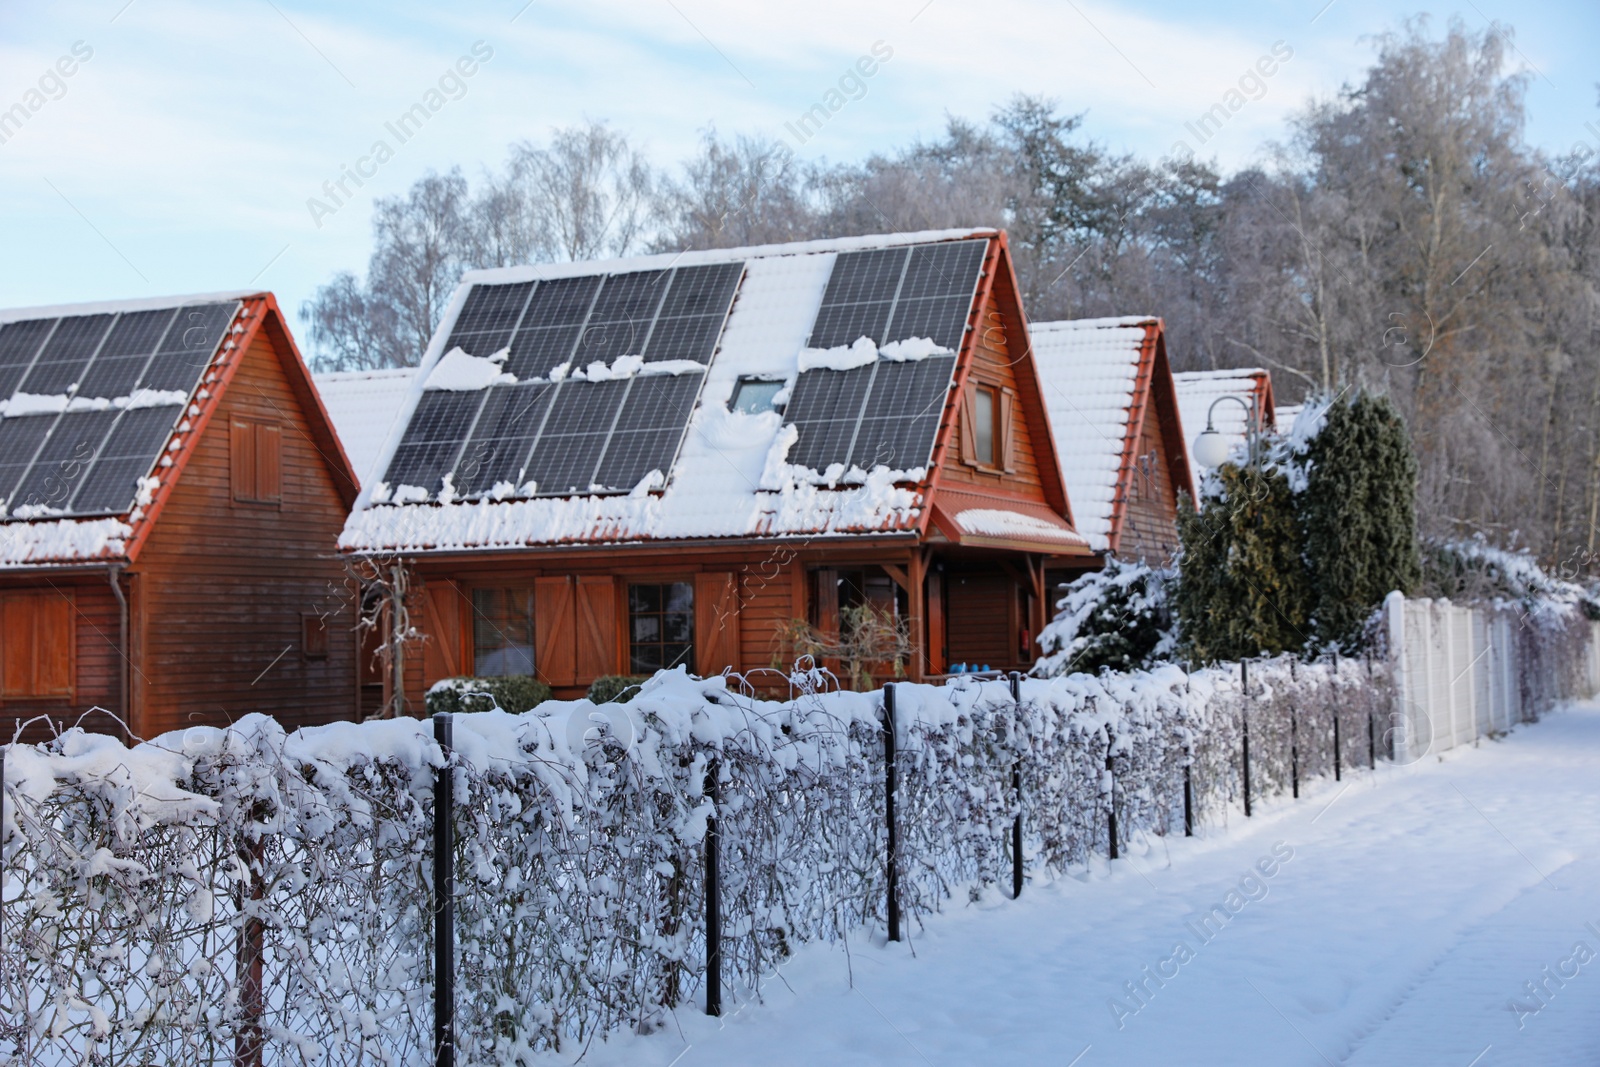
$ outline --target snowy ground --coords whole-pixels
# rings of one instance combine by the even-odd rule
[[[1299,801],[1276,800],[1195,840],[1155,841],[1138,855],[1050,885],[1029,884],[1021,900],[952,906],[905,946],[863,936],[843,948],[808,946],[786,965],[761,1004],[734,1005],[721,1021],[686,1007],[668,1031],[594,1046],[584,1063],[703,1067],[757,1064],[933,1064],[1396,1065],[1600,1064],[1600,956],[1600,895],[1600,708],[1599,704],[1562,712],[1499,741],[1336,783],[1319,783]],[[1238,911],[1202,939],[1194,930],[1231,889]],[[1127,993],[1129,981],[1148,988],[1143,1006]],[[1529,992],[1529,982],[1544,984],[1544,1004]]]

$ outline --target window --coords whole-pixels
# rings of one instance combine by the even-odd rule
[[[974,409],[974,449],[976,462],[982,466],[996,466],[996,426],[997,390],[980,385],[976,390],[976,399]]]
[[[231,422],[230,443],[232,495],[236,502],[268,504],[278,504],[281,499],[281,429],[278,423],[237,419]]]
[[[327,620],[323,616],[315,613],[303,613],[301,617],[302,629],[302,654],[305,659],[327,659],[329,652]]]
[[[675,582],[661,584],[629,585],[628,595],[631,672],[643,674],[684,665],[694,667],[694,588],[691,582]]]
[[[736,384],[729,408],[736,413],[759,414],[774,410],[774,400],[784,386],[784,382],[742,377]]]
[[[46,592],[0,593],[0,699],[70,698],[73,694],[75,638],[74,605],[69,595],[53,590]]]
[[[474,675],[481,677],[495,677],[513,675],[532,675],[534,671],[534,590],[530,588],[473,589],[472,596],[474,615],[473,619]]]

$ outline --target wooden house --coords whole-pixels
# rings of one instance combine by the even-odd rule
[[[384,574],[404,573],[408,624],[424,639],[385,674],[390,695],[417,707],[426,688],[450,676],[535,673],[562,695],[580,694],[596,677],[683,666],[700,675],[787,667],[806,641],[830,650],[873,618],[906,642],[905,673],[918,679],[962,668],[1024,669],[1035,660],[1034,638],[1046,617],[1045,567],[1093,553],[1073,525],[1003,232],[965,229],[474,272],[463,280],[423,360],[406,410],[345,528],[340,545]]]
[[[1176,518],[1179,493],[1194,494],[1188,451],[1167,355],[1162,321],[1154,316],[1135,316],[1031,324],[1031,337],[1061,468],[1079,529],[1098,557],[1081,563],[1095,567],[1108,554],[1165,565],[1178,549]],[[1077,575],[1069,566],[1051,576],[1064,582]]]
[[[1173,375],[1186,441],[1190,444],[1206,429],[1209,411],[1213,428],[1235,447],[1246,443],[1248,427],[1253,423],[1260,431],[1275,432],[1277,425],[1277,411],[1270,371],[1258,368],[1244,368],[1235,370],[1182,372]],[[1204,472],[1191,455],[1189,459],[1193,478],[1197,487]],[[1237,397],[1244,405],[1229,400],[1217,403],[1222,397]]]
[[[335,544],[357,484],[272,294],[253,292],[0,312],[0,658],[0,731],[7,739],[20,722],[38,737],[52,721],[84,725],[144,737],[195,724],[223,725],[249,712],[269,712],[290,727],[351,716],[356,699],[355,612]]]

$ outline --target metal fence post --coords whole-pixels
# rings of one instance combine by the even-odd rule
[[[1118,836],[1115,803],[1115,785],[1113,755],[1114,736],[1109,727],[1106,732],[1107,740],[1105,767],[1108,781],[1107,796],[1108,818],[1109,858],[1113,860],[1119,858]]]
[[[1242,695],[1241,713],[1242,727],[1242,762],[1244,813],[1249,818],[1252,814],[1250,779],[1250,756],[1248,722],[1248,662],[1241,660]]]
[[[1335,706],[1333,714],[1333,759],[1335,778],[1336,782],[1342,780],[1341,761],[1340,721],[1337,706]]]
[[[1193,837],[1193,799],[1191,765],[1186,764],[1184,768],[1184,831],[1186,837]]]
[[[1013,899],[1020,897],[1024,882],[1022,799],[1022,786],[1020,740],[1021,706],[1020,701],[1020,672],[1013,671],[1010,675],[1011,693],[1014,705],[1014,744],[1020,749],[1014,753],[1012,769],[1012,784],[1017,810],[1012,829],[1013,880]]]
[[[455,1067],[455,943],[453,917],[454,875],[454,775],[450,765],[453,746],[453,716],[445,712],[433,717],[434,735],[446,763],[435,775],[433,860],[434,900],[434,1067]]]
[[[706,925],[706,1013],[710,1016],[721,1016],[722,940],[722,923],[720,893],[720,831],[715,811],[720,802],[719,767],[716,760],[711,760],[705,774],[705,792],[713,807],[713,814],[708,818],[704,846]]]
[[[883,696],[885,765],[886,872],[887,941],[894,942],[901,940],[898,888],[898,837],[895,802],[897,787],[896,752],[897,748],[895,702],[895,684],[885,684]]]
[[[1292,798],[1299,799],[1298,754],[1298,701],[1295,697],[1295,702],[1291,704],[1290,710],[1291,728],[1291,768]],[[1297,686],[1296,660],[1291,656],[1289,663],[1291,682]]]

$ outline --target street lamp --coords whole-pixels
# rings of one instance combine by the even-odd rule
[[[1214,428],[1213,415],[1215,407],[1224,401],[1232,401],[1238,403],[1245,409],[1247,438],[1253,459],[1255,438],[1258,428],[1254,426],[1256,415],[1254,408],[1238,395],[1226,394],[1215,399],[1208,408],[1206,428],[1196,437],[1193,446],[1194,457],[1201,466],[1214,470],[1226,461],[1231,450],[1228,441]]]

